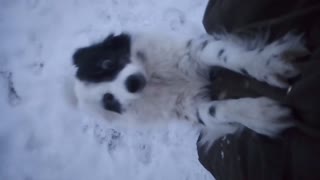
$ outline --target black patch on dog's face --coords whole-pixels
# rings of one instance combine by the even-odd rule
[[[116,36],[112,35],[108,36],[105,40],[101,42],[87,47],[81,48],[76,51],[73,56],[73,61],[74,65],[78,68],[76,74],[77,78],[83,81],[90,82],[96,82],[111,81],[116,78],[118,74],[130,61],[130,45],[131,41],[130,36],[126,34],[121,34]]]

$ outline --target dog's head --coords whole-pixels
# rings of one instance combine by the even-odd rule
[[[73,62],[77,69],[76,74],[77,81],[75,89],[77,98],[84,103],[88,103],[92,105],[97,105],[107,111],[110,111],[118,113],[122,113],[132,101],[139,97],[139,96],[147,84],[147,78],[143,66],[143,62],[137,56],[131,56],[132,52],[131,42],[132,40],[129,34],[121,34],[116,36],[111,35],[101,42],[90,46],[78,49],[73,56]]]

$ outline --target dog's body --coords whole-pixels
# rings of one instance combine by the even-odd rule
[[[73,57],[77,69],[75,90],[80,108],[90,109],[111,119],[116,120],[126,115],[138,121],[147,122],[162,121],[168,119],[181,119],[202,124],[206,127],[222,130],[219,136],[237,130],[236,126],[230,124],[236,122],[248,127],[259,133],[272,136],[293,124],[279,120],[290,116],[290,110],[265,97],[257,98],[243,98],[239,99],[210,101],[205,87],[209,84],[209,70],[211,66],[221,66],[268,83],[275,86],[286,88],[287,84],[280,80],[297,75],[297,72],[290,63],[284,61],[283,55],[289,51],[300,52],[306,51],[299,42],[300,37],[287,36],[276,42],[266,45],[262,43],[257,43],[249,50],[249,43],[230,36],[212,36],[206,35],[191,39],[174,38],[173,36],[157,36],[145,34],[131,34],[127,33],[116,36],[111,35],[102,42],[77,50]]]

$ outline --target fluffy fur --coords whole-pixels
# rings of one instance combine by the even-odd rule
[[[179,119],[197,123],[215,136],[209,136],[211,141],[223,135],[236,131],[239,123],[259,133],[270,136],[275,135],[294,123],[282,120],[286,117],[290,117],[290,110],[274,101],[265,97],[255,98],[247,98],[212,101],[207,96],[206,87],[209,83],[209,67],[214,66],[221,66],[240,73],[251,76],[257,79],[278,87],[287,88],[288,84],[282,80],[295,76],[298,72],[287,60],[287,54],[293,52],[302,53],[306,51],[301,42],[300,37],[288,35],[279,40],[269,44],[255,43],[254,47],[249,47],[249,41],[241,40],[229,35],[220,36],[214,35],[205,35],[189,39],[175,38],[174,36],[142,33],[124,33],[116,36],[111,35],[101,42],[77,50],[73,56],[73,60],[77,70],[76,76],[75,91],[79,107],[83,109],[93,111],[106,117],[110,120],[124,120],[123,116],[129,116],[136,121],[146,123],[162,122],[167,119]]]

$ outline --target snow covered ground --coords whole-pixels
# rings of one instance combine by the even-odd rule
[[[203,32],[201,20],[207,0],[54,0],[0,0],[0,180],[7,180],[101,180],[126,180],[130,179],[145,180],[178,180],[187,179],[202,180],[214,178],[199,164],[196,149],[197,132],[190,124],[180,123],[172,123],[165,127],[160,127],[152,129],[132,129],[128,128],[116,129],[110,127],[100,118],[82,115],[69,100],[69,94],[65,91],[68,86],[68,80],[72,75],[71,56],[75,48],[94,42],[104,37],[111,31],[119,32],[124,29],[155,29],[185,35]]]

